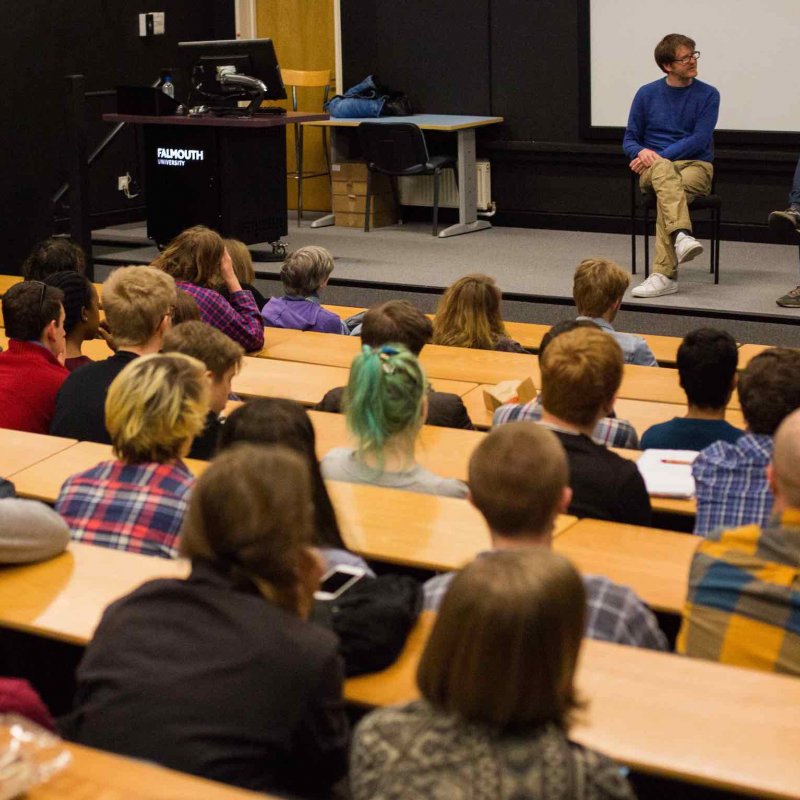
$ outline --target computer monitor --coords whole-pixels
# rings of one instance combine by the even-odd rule
[[[222,76],[228,75],[247,76],[263,83],[265,89],[262,99],[277,100],[287,98],[272,39],[263,39],[180,42],[178,46],[185,74],[188,78],[189,92],[188,105],[206,105],[236,108],[240,100],[253,99],[253,90],[241,84],[228,81]]]

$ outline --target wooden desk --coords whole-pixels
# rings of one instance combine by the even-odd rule
[[[332,118],[320,122],[304,123],[331,128],[331,160],[334,164],[348,159],[349,152],[346,128],[356,128],[361,122],[380,123],[408,122],[416,125],[423,130],[442,131],[456,134],[458,154],[459,222],[440,231],[438,237],[443,238],[490,228],[492,223],[485,219],[477,219],[477,185],[475,129],[503,122],[503,117],[485,116],[417,114],[409,117],[355,118],[350,119]],[[312,222],[311,227],[322,227],[334,224],[335,214],[330,214]]]
[[[196,800],[200,798],[206,800],[270,800],[270,796],[241,789],[172,770],[153,764],[70,743],[64,743],[73,759],[70,765],[48,782],[25,793],[26,800]]]
[[[113,458],[111,446],[92,442],[79,442],[66,449],[63,449],[33,465],[12,473],[10,477],[14,483],[19,496],[43,501],[52,504],[57,498],[63,483],[70,476],[88,469],[103,461]],[[208,462],[192,459],[185,459],[184,463],[197,477],[203,472]]]
[[[20,282],[24,279],[18,275],[0,275],[0,297],[6,293],[12,286]]]
[[[0,477],[8,478],[9,476],[77,444],[78,440],[19,431],[8,429],[0,429]]]
[[[90,640],[104,610],[110,603],[132,591],[146,581],[166,577],[185,577],[189,570],[188,562],[138,554],[72,541],[67,552],[53,559],[26,566],[0,568],[0,626],[83,646]]]
[[[564,531],[554,542],[554,549],[571,560],[582,573],[602,575],[615,582],[632,588],[637,595],[654,610],[677,614],[681,613],[686,596],[690,564],[700,539],[690,535],[657,529],[589,519],[581,519]]]
[[[418,462],[426,468],[442,476],[467,480],[469,458],[474,450],[486,435],[480,432],[424,425],[417,441],[416,454]],[[351,441],[347,429],[344,414],[308,411],[315,429],[317,454],[320,459],[332,448],[350,445]]]
[[[744,344],[739,347],[738,352],[739,357],[738,364],[738,369],[744,369],[752,358],[772,348],[768,345],[750,344]]]
[[[800,681],[794,678],[743,669],[599,641],[584,640],[577,681],[581,697],[588,699],[588,708],[570,734],[574,740],[605,753],[642,772],[727,790],[786,800],[795,800],[800,779],[800,760],[796,759],[800,738]],[[407,702],[419,696],[415,672],[435,617],[431,612],[424,612],[395,665],[377,674],[348,679],[345,691],[348,700],[362,706],[380,706]]]
[[[265,397],[281,397],[293,399],[307,406],[314,405],[319,402],[327,391],[347,384],[350,369],[319,364],[277,360],[273,358],[244,357],[241,372],[233,379],[233,391],[242,396]],[[475,383],[453,380],[437,380],[433,383],[437,390],[463,395],[475,387]],[[321,336],[334,336],[327,334],[317,334]],[[348,337],[335,337],[343,340]]]
[[[466,500],[407,492],[399,490],[333,481],[327,481],[327,487],[336,510],[343,536],[348,547],[368,559],[437,571],[448,571],[459,568],[491,545],[487,526],[479,512]],[[559,516],[554,536],[558,537],[577,521],[573,516]]]
[[[521,379],[532,375],[537,386],[539,382],[538,359],[529,355],[433,345],[428,345],[422,350],[420,361],[429,379],[441,379],[492,384],[511,379]],[[360,338],[334,335],[314,332],[304,332],[298,336],[269,349],[268,357],[311,364],[324,364],[349,369],[354,357],[362,351]]]

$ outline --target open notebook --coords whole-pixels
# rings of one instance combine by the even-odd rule
[[[698,454],[696,451],[682,450],[650,449],[644,452],[636,463],[645,482],[648,494],[654,496],[681,498],[690,498],[694,496],[695,486],[692,474],[692,464]]]

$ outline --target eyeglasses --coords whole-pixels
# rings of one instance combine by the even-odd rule
[[[673,63],[678,63],[682,65],[688,65],[692,60],[697,61],[701,54],[699,51],[695,51],[679,59],[673,59]]]

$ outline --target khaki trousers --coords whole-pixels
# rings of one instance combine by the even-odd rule
[[[704,161],[690,160],[670,161],[666,159],[659,159],[640,176],[640,188],[644,191],[650,189],[655,193],[657,206],[655,255],[652,270],[673,279],[677,276],[677,260],[671,236],[674,232],[681,229],[692,230],[688,206],[695,197],[707,195],[711,192],[713,173],[713,164]]]

